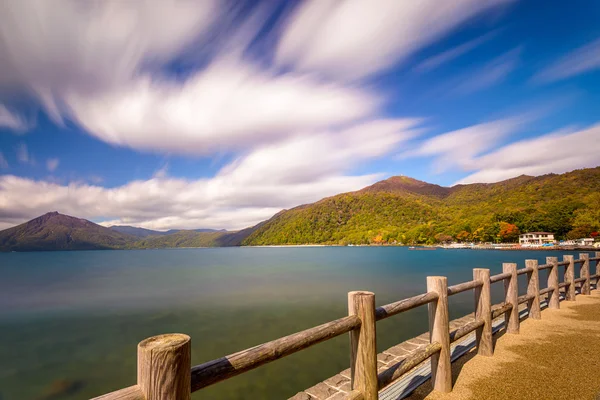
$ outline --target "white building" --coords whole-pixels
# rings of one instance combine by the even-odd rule
[[[546,243],[554,243],[554,234],[547,232],[527,232],[529,233],[519,234],[519,245],[542,245]]]
[[[581,238],[574,241],[578,244],[576,245],[585,246],[594,246],[594,239],[592,238]]]

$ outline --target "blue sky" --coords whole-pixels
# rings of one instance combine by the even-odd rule
[[[535,175],[599,166],[600,42],[600,3],[593,1],[458,0],[454,2],[385,0],[371,2],[315,0],[302,2],[146,1],[90,3],[62,0],[52,2],[8,0],[0,3],[0,229],[11,226],[52,210],[110,224],[126,224],[156,229],[187,228],[242,228],[264,220],[280,210],[342,192],[356,190],[392,175],[405,175],[437,184],[493,182],[524,174]]]

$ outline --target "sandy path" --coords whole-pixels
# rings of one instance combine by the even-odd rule
[[[562,301],[560,310],[544,309],[541,320],[526,319],[522,321],[519,335],[500,334],[496,341],[495,353],[493,357],[476,356],[471,352],[453,363],[453,377],[455,385],[452,393],[444,394],[431,391],[430,382],[425,383],[410,396],[410,400],[425,399],[441,399],[445,400],[480,399],[581,399],[600,400],[600,290],[593,290],[591,296],[578,295],[575,302]]]

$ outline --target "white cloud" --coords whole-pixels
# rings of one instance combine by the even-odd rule
[[[543,83],[555,81],[567,78],[600,68],[600,38],[595,41],[576,49],[541,71],[533,77],[533,82]]]
[[[574,169],[599,166],[598,155],[600,151],[600,124],[592,127],[574,132],[558,132],[516,142],[503,147],[493,152],[470,160],[464,164],[465,169],[477,171],[462,179],[457,183],[494,182],[524,174],[531,175],[538,175],[550,173],[563,173]]]
[[[28,124],[26,120],[8,109],[4,105],[0,104],[0,129],[5,128],[13,131],[17,133],[25,132],[28,128]]]
[[[225,166],[214,178],[190,180],[167,177],[155,177],[146,181],[135,181],[116,188],[108,188],[80,183],[65,185],[10,176],[0,176],[0,224],[16,224],[51,210],[91,219],[110,219],[105,224],[130,224],[156,229],[185,228],[241,228],[252,225],[271,216],[279,210],[318,200],[323,197],[361,188],[375,182],[381,175],[352,175],[352,166],[388,154],[399,144],[415,136],[417,120],[378,120],[345,130],[294,136],[284,141],[259,148]]]
[[[434,136],[419,143],[415,148],[405,150],[399,158],[422,157],[436,157],[433,165],[436,172],[440,173],[457,166],[462,167],[475,157],[497,147],[500,142],[515,132],[531,119],[531,116],[524,116],[507,118],[479,124]]]
[[[70,107],[73,117],[91,133],[106,142],[138,149],[180,153],[207,154],[215,151],[237,149],[279,139],[299,130],[307,130],[339,125],[362,118],[375,111],[380,99],[366,91],[319,82],[311,77],[288,74],[274,76],[250,65],[228,59],[217,61],[182,84],[144,77],[120,89],[93,96],[70,93],[65,96],[65,101]]]
[[[293,132],[334,127],[372,115],[381,102],[379,97],[364,89],[323,82],[314,77],[295,73],[280,74],[249,61],[241,56],[260,29],[264,6],[241,23],[234,23],[231,5],[213,1],[146,1],[139,3],[116,1],[84,3],[68,0],[58,0],[51,3],[43,1],[12,2],[0,4],[0,62],[7,67],[0,80],[0,86],[22,84],[34,92],[54,119],[61,120],[66,116],[81,125],[91,134],[108,143],[148,151],[205,155],[212,152],[237,150],[284,138]],[[159,69],[185,51],[203,56],[203,69],[188,71],[186,78],[167,78]]]
[[[519,56],[523,47],[518,47],[503,54],[478,68],[477,68],[462,76],[459,80],[452,84],[452,90],[457,93],[466,94],[486,89],[500,83],[508,77],[510,73],[516,69],[519,61]]]
[[[47,160],[46,165],[47,169],[51,172],[55,171],[59,164],[60,160],[57,158],[51,158]]]
[[[377,2],[377,6],[365,1],[310,0],[302,3],[291,16],[284,31],[276,52],[276,62],[280,65],[290,65],[299,70],[321,72],[333,77],[360,78],[379,72],[406,58],[415,51],[439,38],[470,18],[493,7],[510,2],[512,0],[458,0],[449,2],[436,0],[404,1],[394,0],[384,0]]]
[[[417,65],[414,69],[420,72],[428,72],[463,55],[468,53],[495,37],[499,32],[495,30],[486,34],[471,40],[460,45],[428,58]]]

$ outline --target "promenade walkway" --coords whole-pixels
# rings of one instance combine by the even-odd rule
[[[504,316],[497,318],[494,322],[494,331],[499,331],[494,336],[495,351],[493,357],[476,356],[474,332],[452,346],[453,358],[452,368],[454,385],[452,393],[433,392],[428,378],[430,374],[430,360],[425,361],[404,377],[380,393],[380,400],[396,400],[403,399],[416,400],[429,399],[433,400],[494,399],[600,399],[600,290],[593,290],[590,296],[577,295],[577,302],[561,301],[559,310],[546,309],[543,301],[542,320],[526,319],[527,311],[524,304],[520,306],[522,319],[519,335],[504,334]],[[350,373],[349,369],[294,396],[289,400],[331,400],[344,399],[350,391]],[[378,368],[381,372],[400,362],[414,351],[428,343],[428,332],[395,346],[378,355]],[[473,313],[450,323],[450,330],[473,320]]]
[[[504,334],[500,333],[496,341],[494,357],[485,357],[475,356],[472,351],[452,364],[454,384],[452,393],[444,394],[433,392],[428,381],[407,398],[411,400],[432,399],[454,400],[473,399],[588,399],[593,400],[600,399],[600,290],[593,290],[590,296],[577,295],[576,302],[561,301],[559,310],[544,309],[541,320],[527,319],[522,322],[519,335]]]

